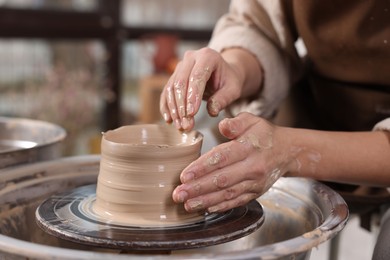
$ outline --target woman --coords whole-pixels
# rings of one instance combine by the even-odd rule
[[[168,82],[161,96],[160,109],[166,122],[175,124],[178,129],[189,130],[194,127],[194,115],[198,112],[202,99],[206,100],[208,113],[214,117],[224,109],[234,117],[220,121],[219,130],[230,141],[217,146],[187,167],[181,174],[182,185],[176,188],[173,194],[174,201],[183,202],[188,211],[206,210],[210,212],[221,212],[244,204],[260,196],[281,176],[296,176],[313,178],[321,180],[390,187],[390,7],[388,1],[345,0],[341,1],[297,1],[237,0],[231,2],[229,13],[221,18],[215,29],[208,48],[187,52]],[[269,121],[273,118],[281,102],[287,95],[290,87],[303,79],[307,80],[310,91],[310,100],[306,99],[314,113],[313,123],[318,130],[277,126]],[[298,38],[302,39],[308,49],[305,61],[296,53],[295,42]]]

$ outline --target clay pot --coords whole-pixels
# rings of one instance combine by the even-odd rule
[[[175,187],[180,184],[180,174],[182,170],[199,156],[203,139],[203,135],[195,131],[183,133],[168,125],[129,125],[104,133],[101,142],[101,159],[94,208],[95,213],[106,221],[134,226],[166,226],[187,224],[203,220],[204,213],[190,214],[185,211],[182,204],[175,204],[172,199],[172,193]]]

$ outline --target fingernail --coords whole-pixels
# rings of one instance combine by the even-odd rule
[[[210,114],[213,116],[218,116],[220,110],[220,106],[218,102],[216,100],[212,99],[207,103],[207,106]]]
[[[171,121],[170,120],[168,113],[164,113],[163,116],[164,120],[167,122]]]
[[[179,119],[175,119],[175,126],[179,131],[181,128],[181,124]]]
[[[208,213],[215,213],[219,211],[220,210],[218,206],[212,206],[214,207],[209,207],[207,210]]]
[[[194,173],[190,172],[185,172],[187,173],[182,174],[181,179],[182,183],[186,183],[190,181],[194,180]]]
[[[186,203],[189,208],[193,211],[202,210],[204,208],[203,203],[201,200],[191,200],[193,201],[189,201]]]
[[[182,203],[186,201],[188,197],[188,193],[185,191],[179,191],[177,195],[178,202],[181,202]]]
[[[190,124],[189,125],[189,120],[186,118],[182,118],[182,128],[185,130],[189,128]]]

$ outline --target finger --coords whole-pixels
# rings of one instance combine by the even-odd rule
[[[178,75],[184,71],[183,66],[183,60],[177,64],[175,71],[171,76],[166,85],[161,95],[160,104],[160,110],[163,116],[165,121],[170,122],[174,122],[177,129],[182,129],[181,124],[180,115],[180,103],[177,102],[185,103],[183,101],[179,101],[183,99],[181,95],[182,91],[183,91],[184,85],[181,80],[177,79]]]
[[[234,83],[227,83],[224,87],[217,91],[207,99],[207,110],[210,116],[214,116],[214,117],[218,116],[219,112],[226,108],[229,105],[239,98],[238,92],[237,94],[236,91],[236,87],[231,86]]]
[[[189,131],[193,129],[195,124],[195,120],[194,117],[186,117],[182,119],[181,125],[184,131]]]
[[[188,130],[193,126],[189,116],[188,117],[186,112],[187,108],[187,96],[189,84],[189,80],[190,76],[192,70],[195,65],[195,59],[193,56],[194,51],[187,51],[180,65],[176,67],[174,79],[173,84],[173,90],[175,101],[178,121],[177,119],[177,123],[179,124],[179,129]]]
[[[255,180],[258,174],[255,167],[247,167],[250,165],[244,160],[239,162],[221,169],[215,171],[200,178],[187,183],[182,184],[175,189],[173,193],[173,197],[174,201],[179,202],[184,202],[189,199],[215,192],[219,190],[228,189],[232,187],[237,184],[247,180]],[[242,171],[243,168],[253,169],[253,171]]]
[[[181,128],[181,124],[179,118],[177,110],[176,101],[174,95],[173,85],[172,81],[169,81],[166,88],[166,103],[168,108],[169,114],[177,129],[179,129]]]
[[[216,170],[238,162],[246,158],[246,154],[248,153],[247,148],[238,142],[234,141],[224,143],[217,146],[208,152],[199,157],[196,161],[193,162],[183,170],[180,176],[181,183],[185,183],[199,178]]]
[[[224,63],[218,63],[219,67],[215,68],[215,72],[212,76],[212,87],[210,88],[207,85],[207,89],[210,89],[215,88],[212,92],[206,91],[205,100],[207,100],[207,109],[208,113],[212,116],[218,116],[219,112],[225,108],[236,100],[240,97],[240,91],[241,85],[231,70],[228,70],[228,65],[224,66]]]
[[[185,209],[189,212],[193,212],[202,210],[206,210],[211,213],[216,212],[222,212],[232,208],[240,206],[245,204],[254,198],[258,197],[262,193],[262,188],[255,181],[251,180],[247,180],[237,184],[232,186],[232,187],[204,195],[200,196],[187,200],[184,204]]]
[[[186,168],[181,175],[181,181],[183,184],[177,187],[173,192],[172,197],[175,202],[183,202],[190,198],[198,196],[205,193],[212,192],[226,185],[227,187],[246,179],[254,179],[257,170],[261,172],[261,166],[253,167],[246,162],[250,147],[234,141],[221,145],[202,156]],[[249,169],[253,169],[253,171],[246,171],[242,173],[242,168],[248,168],[250,165]],[[229,172],[232,176],[227,177]]]
[[[178,117],[181,121],[185,116],[185,99],[187,82],[180,79],[178,80],[176,80],[173,85],[173,90],[175,98],[177,110]]]
[[[214,69],[215,60],[214,55],[209,55],[212,53],[209,49],[205,48],[198,51],[201,54],[198,54],[196,62],[191,72],[187,95],[187,105],[186,112],[187,116],[193,117],[199,110],[204,92],[207,84]]]
[[[164,88],[160,96],[160,112],[164,119],[166,123],[172,123],[172,118],[170,114],[169,108],[167,104],[167,85],[170,84],[169,80],[167,84]]]
[[[222,135],[229,139],[234,139],[239,137],[246,132],[252,127],[256,124],[261,120],[257,117],[249,113],[241,113],[234,118],[226,118],[222,120],[219,124],[219,130]]]

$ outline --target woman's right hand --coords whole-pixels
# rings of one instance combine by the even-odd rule
[[[194,51],[187,51],[184,56],[183,60],[179,62],[163,90],[160,99],[160,110],[166,123],[174,123],[177,129],[189,131],[195,126],[194,117],[199,110],[202,99],[207,101],[207,110],[210,116],[217,116],[220,111],[239,98],[241,95],[244,82],[244,69],[225,61],[221,54],[209,48],[204,48]]]

